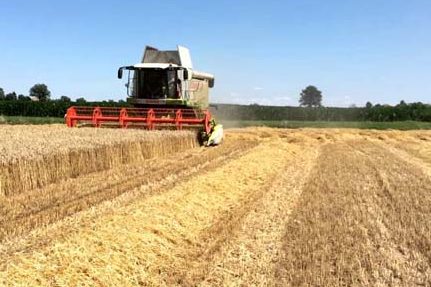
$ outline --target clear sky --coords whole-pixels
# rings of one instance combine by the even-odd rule
[[[83,97],[92,100],[125,99],[124,81],[116,79],[116,70],[120,66],[139,62],[145,44],[164,49],[174,49],[178,43],[190,48],[195,69],[216,74],[216,85],[211,94],[212,102],[297,105],[300,91],[311,83],[323,91],[323,104],[329,106],[364,105],[367,101],[394,104],[403,99],[408,102],[417,101],[431,103],[431,0],[328,0],[204,1],[83,1],[46,1],[2,0],[0,4],[0,86],[7,92],[14,91],[25,94],[34,83],[46,83],[56,98],[65,95],[72,98]]]

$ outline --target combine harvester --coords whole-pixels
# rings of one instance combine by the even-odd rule
[[[90,125],[97,127],[105,126],[126,128],[130,127],[151,129],[179,129],[188,128],[199,129],[201,141],[206,145],[216,145],[221,142],[223,135],[223,127],[216,124],[208,109],[209,99],[209,88],[214,87],[214,75],[194,70],[189,50],[179,45],[176,51],[161,51],[155,48],[147,46],[144,52],[141,63],[130,66],[119,67],[118,78],[122,79],[124,70],[128,71],[126,88],[128,96],[127,101],[134,107],[104,107],[72,106],[67,110],[66,123],[68,127],[75,127],[79,124]]]

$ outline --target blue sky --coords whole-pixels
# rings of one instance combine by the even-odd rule
[[[54,96],[84,97],[91,100],[125,99],[124,81],[116,80],[116,70],[120,66],[139,62],[145,44],[165,49],[174,49],[178,43],[190,48],[195,68],[216,75],[216,85],[211,94],[212,102],[275,104],[273,105],[298,105],[299,91],[309,84],[316,85],[323,93],[323,104],[329,106],[364,105],[367,101],[394,104],[401,100],[431,102],[431,0],[367,0],[225,1],[82,1],[41,1],[0,1],[0,64],[0,86],[7,92],[14,91],[25,94],[34,83],[46,83]]]

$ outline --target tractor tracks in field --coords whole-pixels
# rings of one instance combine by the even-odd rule
[[[379,244],[384,247],[378,250],[380,255],[386,260],[379,271],[383,279],[378,280],[379,285],[396,283],[401,286],[410,286],[414,283],[421,285],[431,284],[431,253],[429,247],[431,243],[430,235],[431,229],[427,223],[431,221],[431,200],[429,196],[431,189],[431,180],[429,167],[424,160],[430,160],[410,155],[405,151],[390,147],[386,144],[382,145],[378,143],[362,143],[356,148],[368,158],[368,164],[374,168],[380,192],[373,194],[373,200],[377,208],[369,210],[376,215],[376,222],[379,232]]]
[[[147,191],[123,197],[123,201],[130,201],[137,196],[141,197],[160,192],[171,187],[176,184],[204,171],[213,169],[240,156],[258,144],[255,140],[245,140],[237,142],[228,140],[224,145],[210,149],[201,148],[195,149],[168,157],[149,160],[140,165],[125,165],[113,170],[99,172],[63,181],[59,183],[50,185],[42,189],[35,190],[12,197],[5,198],[0,204],[0,241],[6,241],[25,234],[36,228],[48,225],[81,211],[88,209],[102,202],[108,201],[142,186],[148,186]]]
[[[427,286],[430,282],[430,229],[428,223],[431,219],[430,199],[431,181],[422,169],[404,160],[386,148],[373,141],[359,139],[336,142],[324,145],[297,207],[287,225],[284,238],[284,258],[278,265],[277,270],[278,286]]]
[[[410,164],[414,166],[418,167],[431,178],[431,143],[422,141],[423,142],[413,141],[408,142],[400,141],[390,141],[392,142],[374,140],[373,142],[377,145],[390,152],[393,156],[397,157]]]
[[[173,185],[163,192],[146,198],[136,198],[129,204],[105,210],[97,216],[75,215],[76,232],[70,233],[71,226],[63,228],[63,238],[54,232],[60,228],[53,225],[50,231],[44,233],[53,239],[43,246],[31,247],[29,252],[16,252],[10,255],[9,262],[14,262],[0,269],[0,279],[5,269],[11,282],[25,282],[35,285],[42,285],[48,282],[73,282],[88,285],[96,284],[94,275],[100,283],[110,286],[159,285],[195,285],[207,282],[212,283],[214,272],[220,272],[218,265],[244,261],[244,257],[235,257],[235,251],[243,247],[241,240],[252,246],[256,256],[261,256],[258,266],[254,270],[258,271],[259,276],[266,272],[264,266],[278,255],[276,247],[271,251],[275,234],[281,234],[280,229],[285,216],[289,213],[301,188],[301,168],[305,167],[305,173],[312,161],[314,152],[305,152],[299,145],[289,144],[279,139],[267,138],[255,147],[244,152],[239,156],[203,173],[198,173],[186,180]],[[247,265],[253,268],[254,260],[248,260]],[[231,278],[226,278],[224,284],[235,281]],[[60,270],[67,263],[67,273]],[[26,277],[30,272],[34,276]],[[272,227],[266,226],[272,222]]]
[[[203,277],[198,277],[188,285],[209,286],[274,286],[276,282],[276,265],[281,259],[283,255],[282,249],[285,226],[300,197],[309,174],[315,164],[315,160],[319,153],[319,149],[314,145],[305,145],[301,146],[291,145],[286,145],[285,155],[287,155],[284,167],[267,187],[259,191],[247,207],[247,213],[243,209],[240,213],[240,219],[236,221],[235,228],[230,229],[229,237],[219,244],[218,251],[207,260],[202,262]]]

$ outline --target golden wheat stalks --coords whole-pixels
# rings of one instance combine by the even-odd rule
[[[128,163],[138,163],[146,159],[178,152],[190,148],[198,146],[196,134],[190,131],[155,131],[87,128],[71,129],[61,125],[29,126],[18,125],[10,126],[0,126],[0,188],[0,195],[16,194],[26,190],[38,188],[60,180],[85,174],[92,172],[110,169],[118,165]]]

